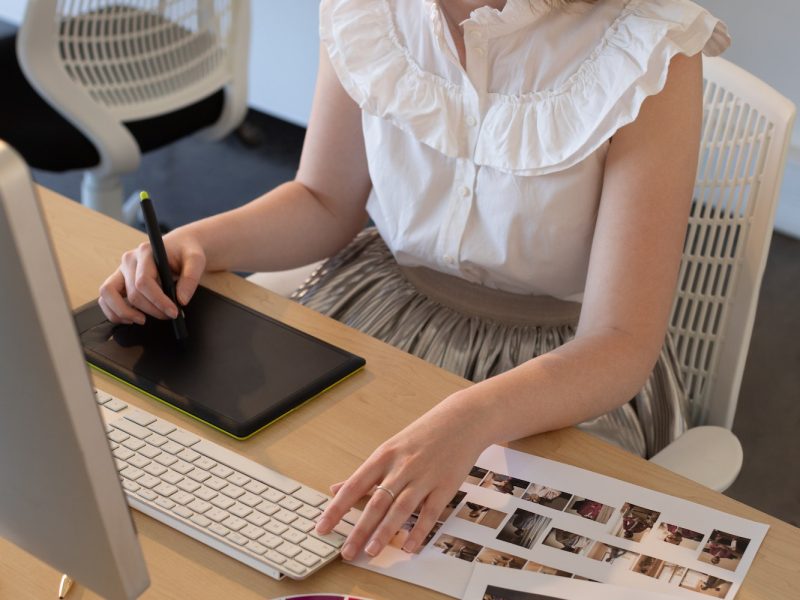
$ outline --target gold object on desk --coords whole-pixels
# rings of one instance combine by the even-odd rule
[[[63,574],[60,580],[58,592],[58,596],[59,600],[64,600],[71,589],[74,583],[72,579],[67,575]]]
[[[351,474],[374,448],[445,397],[469,383],[228,273],[203,277],[203,284],[266,314],[368,359],[363,375],[345,382],[246,442],[238,442],[102,376],[94,375],[96,385],[131,403],[322,491]],[[276,581],[148,517],[132,511],[152,582],[141,600],[172,598],[252,600],[324,591],[378,599],[403,598],[432,599],[446,596],[337,561],[305,581]],[[770,529],[736,600],[755,600],[793,597],[800,588],[800,530],[788,524],[652,464],[575,429],[570,428],[513,442],[510,447],[624,480],[770,525]],[[99,285],[118,266],[120,254],[145,240],[145,235],[42,188],[38,188],[72,308],[96,298]],[[52,598],[52,583],[60,573],[0,538],[0,598]],[[98,600],[98,595],[82,588],[81,600]]]

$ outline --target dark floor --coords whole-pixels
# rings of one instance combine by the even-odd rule
[[[750,351],[744,376],[734,430],[744,446],[745,461],[741,475],[727,493],[731,496],[800,527],[800,470],[797,466],[800,455],[800,241],[775,234],[769,256]],[[139,172],[125,179],[127,192],[146,187],[155,198],[165,200],[159,203],[159,216],[170,228],[242,204],[293,176],[298,162],[303,129],[253,113],[248,120],[263,133],[264,143],[256,148],[248,148],[234,135],[218,143],[189,140],[145,156]],[[72,198],[79,198],[80,175],[75,173],[57,175],[38,172],[37,181]]]

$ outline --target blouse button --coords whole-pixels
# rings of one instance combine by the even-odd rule
[[[476,117],[470,116],[466,118],[466,124],[470,127],[474,127],[477,123]]]
[[[448,265],[453,265],[455,261],[454,260],[454,259],[451,255],[447,254],[443,256],[443,258],[444,262]]]
[[[459,194],[463,197],[468,197],[471,193],[470,189],[466,186],[463,186],[459,188]]]

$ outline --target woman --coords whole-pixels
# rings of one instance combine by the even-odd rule
[[[301,302],[477,382],[450,397],[379,447],[347,481],[332,488],[336,495],[316,527],[327,533],[358,499],[376,490],[341,553],[346,559],[379,552],[419,504],[422,512],[403,549],[414,552],[485,446],[575,424],[644,455],[655,452],[684,430],[684,401],[665,331],[677,274],[697,163],[702,91],[700,52],[719,53],[729,44],[723,25],[689,0],[599,0],[594,3],[559,0],[323,0],[320,11],[322,47],[316,95],[297,177],[242,208],[177,229],[165,238],[181,304],[188,303],[204,270],[280,271],[333,256],[295,295]],[[100,304],[112,322],[143,323],[145,316],[172,317],[178,310],[160,291],[147,244],[123,255],[121,267],[102,285]],[[377,228],[360,234],[369,214]]]

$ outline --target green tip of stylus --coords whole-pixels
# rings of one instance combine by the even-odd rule
[[[146,191],[142,190],[139,194],[140,201],[145,201],[143,200],[149,199],[149,195]]]

